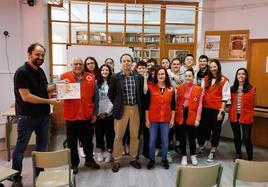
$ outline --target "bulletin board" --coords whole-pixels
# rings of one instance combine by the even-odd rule
[[[225,31],[206,31],[205,33],[204,48],[204,53],[210,58],[215,58],[220,60],[229,61],[236,61],[243,60],[241,61],[247,60],[248,56],[248,49],[249,43],[248,45],[249,35],[249,30],[227,30]]]

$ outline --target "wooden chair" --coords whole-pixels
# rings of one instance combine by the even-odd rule
[[[177,174],[176,187],[209,187],[215,185],[217,185],[217,187],[220,187],[220,184],[223,167],[219,164],[214,164],[216,165],[198,167],[186,166],[182,166],[178,167],[177,172]]]
[[[233,187],[236,187],[237,180],[239,180],[249,182],[268,182],[268,161],[264,162],[250,161],[240,159],[236,159],[234,168],[233,181]]]
[[[34,151],[32,152],[33,172],[33,186],[36,187],[52,187],[68,185],[72,187],[76,186],[75,180],[75,176],[71,168],[70,154],[70,150],[69,149],[65,149],[63,150],[51,152],[40,152]],[[39,175],[37,177],[36,168],[44,168],[44,171],[41,171]],[[63,166],[67,166],[67,170],[66,167],[62,167]]]
[[[0,167],[0,182],[5,181],[3,180],[8,180],[12,179],[10,180],[14,181],[14,176],[19,172],[16,170],[12,169],[1,166]]]

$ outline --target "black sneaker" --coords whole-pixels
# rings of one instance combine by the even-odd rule
[[[85,166],[93,169],[100,169],[100,166],[94,161],[87,161],[89,162],[85,162]]]
[[[155,164],[155,160],[150,160],[147,165],[147,169],[151,170],[152,169],[153,169]]]
[[[161,161],[162,165],[164,168],[165,169],[169,169],[169,165],[167,160],[166,159]]]
[[[112,172],[114,172],[115,173],[119,171],[120,167],[120,163],[114,163],[112,168]]]
[[[214,162],[216,155],[215,151],[210,151],[210,154],[208,156],[207,162]]]
[[[21,181],[20,180],[16,182],[13,182],[12,186],[10,187],[23,187],[23,185]]]
[[[242,155],[241,154],[237,154],[234,160],[233,161],[234,163],[236,159],[242,159]]]
[[[141,167],[140,163],[136,160],[133,161],[132,162],[131,160],[130,165],[137,169],[141,169]]]

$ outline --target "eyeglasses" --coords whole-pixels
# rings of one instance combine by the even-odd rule
[[[74,66],[83,66],[83,64],[81,63],[73,63]]]

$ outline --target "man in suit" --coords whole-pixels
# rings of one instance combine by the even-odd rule
[[[118,172],[120,168],[120,164],[122,157],[122,139],[125,133],[128,124],[129,124],[130,138],[130,165],[137,169],[141,169],[141,166],[137,160],[138,148],[139,142],[138,137],[140,122],[141,108],[141,98],[143,94],[143,77],[136,72],[132,71],[131,66],[132,68],[133,59],[130,54],[123,54],[120,58],[120,62],[122,67],[122,71],[112,76],[110,85],[108,93],[109,98],[114,106],[113,110],[114,124],[115,136],[113,150],[113,155],[114,161],[112,169],[113,172]]]

